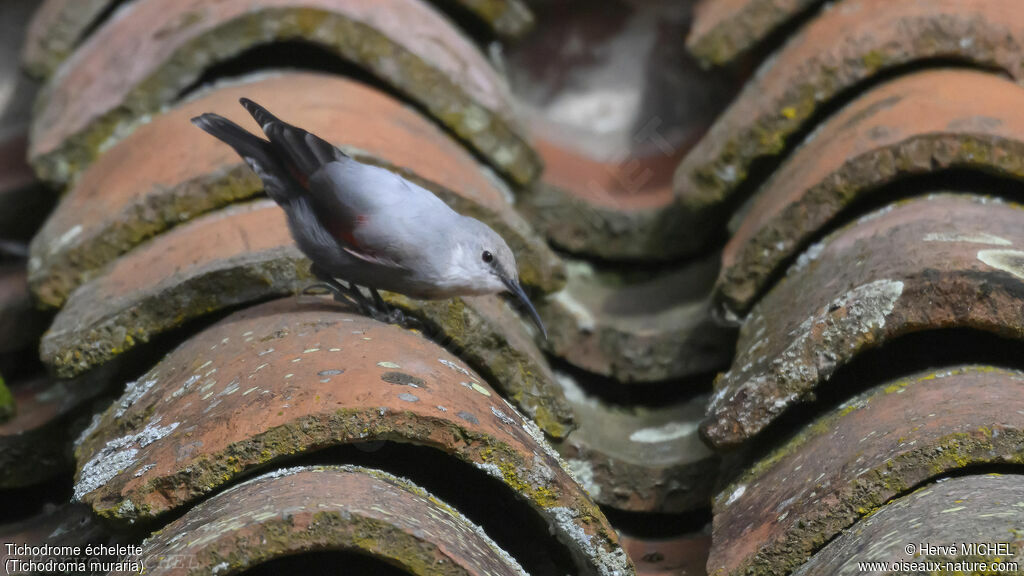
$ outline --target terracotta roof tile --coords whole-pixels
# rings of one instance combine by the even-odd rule
[[[1016,180],[1024,179],[1024,139],[1024,91],[1015,83],[998,76],[976,71],[943,69],[902,76],[869,91],[822,124],[809,139],[788,158],[757,195],[741,227],[731,239],[723,255],[723,268],[716,286],[717,297],[732,314],[743,315],[783,264],[796,257],[800,248],[811,243],[823,229],[834,227],[847,208],[878,192],[881,187],[907,177],[953,168],[968,169]],[[899,194],[903,188],[897,185],[884,190]]]
[[[1020,534],[1019,514],[1007,512],[1007,502],[1018,501],[1024,486],[1020,475],[1005,475],[991,474],[949,478],[942,482],[924,487],[892,502],[867,519],[841,534],[799,570],[794,572],[795,576],[827,575],[846,576],[857,574],[881,574],[881,571],[858,571],[855,559],[867,562],[903,560],[908,562],[925,558],[940,562],[963,559],[959,554],[906,554],[908,543],[961,542],[966,534],[980,542],[999,542],[1008,544],[1009,555],[977,554],[988,563],[997,560],[1016,562],[1018,568],[1024,561],[1024,539]],[[995,568],[996,573],[1016,573],[1019,569]]]
[[[523,418],[485,382],[442,348],[408,331],[338,311],[329,301],[284,299],[236,313],[190,339],[126,389],[79,448],[76,496],[113,521],[151,520],[191,504],[202,495],[218,489],[247,473],[296,455],[333,445],[383,440],[424,445],[474,465],[502,483],[546,521],[560,541],[579,550],[576,561],[581,572],[609,573],[627,568],[613,532],[597,508],[573,480],[535,426]]]
[[[24,66],[33,75],[42,77],[51,75],[82,41],[90,30],[112,16],[105,13],[117,7],[118,0],[43,0],[28,26],[27,38],[22,58]],[[436,4],[443,8],[449,5],[457,5],[475,15],[503,36],[511,38],[519,37],[529,31],[534,24],[534,17],[528,6],[521,0],[437,0]]]
[[[506,187],[440,129],[399,101],[369,87],[341,77],[306,73],[262,74],[215,88],[158,116],[115,145],[85,171],[33,241],[32,283],[34,292],[47,306],[60,306],[75,287],[97,274],[103,266],[148,238],[212,210],[262,194],[262,184],[232,149],[189,124],[189,118],[212,110],[259,131],[237,100],[246,96],[280,113],[285,120],[308,128],[362,160],[392,169],[432,190],[462,213],[483,219],[501,233],[519,257],[522,282],[549,291],[561,286],[561,263],[510,206]]]
[[[723,574],[773,574],[792,571],[808,559],[817,549],[891,499],[934,478],[960,473],[973,466],[1024,462],[1024,401],[1018,391],[1024,382],[1024,373],[985,366],[967,366],[931,371],[880,384],[809,423],[798,435],[752,466],[746,474],[721,490],[715,500],[714,540],[708,571]]]
[[[1024,336],[1024,288],[1020,262],[1023,253],[1012,247],[1024,244],[1024,207],[976,196],[940,194],[913,199],[877,211],[830,235],[791,268],[788,275],[755,306],[744,322],[732,368],[718,379],[703,433],[717,447],[735,445],[755,435],[791,407],[808,401],[815,389],[858,354],[912,332],[950,328],[969,328],[1018,339]]]
[[[461,513],[411,482],[379,471],[351,466],[325,466],[281,469],[241,483],[202,502],[171,523],[144,544],[141,557],[150,561],[147,573],[170,576],[197,573],[236,574],[274,559],[305,552],[335,550],[356,551],[401,567],[406,574],[492,574],[526,575],[518,563]]]
[[[43,179],[63,183],[73,178],[113,141],[130,130],[130,126],[170,103],[208,67],[250,48],[276,40],[300,39],[319,44],[368,71],[423,108],[519,185],[529,183],[538,175],[540,164],[511,119],[510,103],[506,85],[479,51],[448,20],[420,0],[352,0],[341,3],[331,0],[262,0],[255,4],[246,0],[233,0],[211,4],[201,1],[139,0],[129,4],[88,39],[62,67],[43,91],[33,122],[29,158]],[[120,73],[103,75],[104,81],[95,82],[96,75],[115,68]],[[157,29],[141,24],[158,21],[166,24]]]
[[[647,278],[636,278],[596,269],[583,262],[570,263],[568,287],[537,304],[549,330],[548,349],[574,365],[594,373],[615,378],[626,384],[661,381],[708,373],[728,364],[734,332],[712,321],[707,293],[717,271],[718,259],[715,255]]]
[[[786,151],[791,137],[802,130],[811,131],[809,120],[833,102],[869,83],[908,65],[927,65],[955,60],[974,67],[996,70],[1018,79],[1022,75],[1020,51],[1024,26],[1012,0],[966,3],[955,0],[932,0],[894,3],[883,0],[843,0],[831,10],[825,11],[797,33],[761,67],[706,135],[680,165],[674,181],[685,231],[696,240],[718,234],[731,205],[737,205],[754,162],[777,158]]]

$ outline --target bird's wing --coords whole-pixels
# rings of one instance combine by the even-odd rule
[[[401,267],[420,256],[433,237],[430,232],[458,218],[457,214],[432,193],[390,171],[356,161],[334,146],[311,133],[282,121],[254,102],[244,98],[240,102],[261,126],[278,158],[299,185],[293,193],[308,195],[319,221],[349,254],[362,260],[386,266]]]
[[[443,229],[446,222],[454,221],[459,216],[432,193],[392,172],[379,167],[363,164],[350,159],[328,163],[309,180],[309,191],[327,227],[341,240],[365,259],[385,260],[400,266],[409,261],[421,258],[423,251],[429,249],[432,231]]]

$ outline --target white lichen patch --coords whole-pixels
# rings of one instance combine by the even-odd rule
[[[557,462],[560,468],[572,477],[571,471],[566,463],[554,448],[549,444],[540,428],[530,419],[524,417],[520,414],[523,429],[535,442],[544,452],[548,457]]]
[[[1018,278],[1024,279],[1024,251],[1010,250],[996,250],[992,249],[979,251],[977,255],[978,260],[991,267],[1009,273]]]
[[[730,505],[737,501],[741,497],[742,497],[746,490],[746,485],[741,485],[735,488],[728,498],[725,503],[726,506]]]
[[[820,308],[788,334],[789,345],[765,365],[766,358],[749,359],[749,352],[743,352],[737,360],[738,365],[745,366],[748,359],[753,361],[750,368],[731,370],[724,375],[719,388],[712,399],[710,409],[720,416],[731,409],[720,404],[741,397],[759,405],[767,414],[756,416],[766,421],[754,421],[755,417],[745,413],[730,414],[751,433],[767,422],[767,417],[781,413],[799,397],[801,393],[829,377],[837,367],[852,355],[864,340],[873,340],[880,333],[903,292],[904,282],[896,280],[882,279],[854,288]],[[782,396],[766,397],[761,389],[785,390]],[[751,313],[751,320],[757,322],[764,321],[759,310]]]
[[[129,382],[126,386],[125,391],[120,400],[114,414],[114,418],[121,418],[132,405],[134,404],[152,388],[158,381],[155,377],[144,380],[140,379],[135,381]]]
[[[817,376],[831,374],[839,361],[839,355],[848,353],[839,348],[844,344],[854,340],[860,336],[875,333],[884,328],[886,319],[902,294],[904,286],[902,281],[882,279],[855,288],[835,299],[808,318],[795,330],[790,333],[792,341],[782,353],[772,361],[773,372],[783,381],[810,384]]]
[[[515,425],[516,421],[508,416],[500,410],[492,406],[490,409],[491,413],[502,422],[508,425]]]
[[[882,208],[869,213],[862,216],[857,220],[857,224],[862,224],[876,219],[891,212],[896,206],[896,204],[890,204]]]
[[[150,463],[141,467],[133,476],[137,478],[142,476],[157,465],[154,463]]]
[[[652,427],[636,430],[630,434],[629,440],[636,443],[647,443],[651,444],[667,442],[687,437],[693,435],[699,428],[699,422],[694,421],[692,422],[670,422],[658,427]]]
[[[501,469],[496,464],[474,461],[473,466],[483,471],[492,477],[505,482]]]
[[[239,390],[240,387],[238,379],[236,378],[229,383],[217,396],[226,396],[230,395]]]
[[[626,556],[622,548],[614,548],[610,551],[604,547],[594,542],[595,537],[588,535],[576,521],[579,515],[578,511],[565,507],[556,507],[548,510],[553,514],[554,527],[552,526],[554,533],[568,537],[575,546],[573,546],[595,561],[597,572],[600,576],[624,576],[632,573]]]
[[[812,245],[799,255],[796,261],[790,269],[788,274],[792,274],[806,269],[808,265],[818,259],[823,251],[825,246],[823,242],[819,242]]]
[[[984,232],[980,232],[969,234],[963,234],[951,232],[943,233],[928,233],[922,240],[928,242],[961,243],[970,243],[983,244],[997,246],[1011,246],[1012,242],[1004,238]]]
[[[170,434],[180,425],[176,422],[164,427],[158,426],[160,420],[159,416],[139,432],[108,441],[82,468],[79,479],[74,488],[74,500],[79,501],[86,495],[104,485],[127,468],[131,467],[136,461],[139,450]]]
[[[164,401],[166,402],[173,398],[177,398],[183,395],[197,382],[201,379],[200,375],[196,374],[188,378],[183,384],[183,385],[172,393],[170,398]]]
[[[571,471],[572,475],[583,488],[595,499],[599,498],[601,493],[601,486],[595,482],[595,476],[592,463],[586,460],[569,458],[567,461],[568,469]]]
[[[476,379],[470,371],[463,367],[447,359],[439,358],[439,362],[443,365],[456,372],[471,378],[471,379],[476,380]]]

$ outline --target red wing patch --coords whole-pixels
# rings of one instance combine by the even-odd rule
[[[303,173],[293,164],[289,162],[285,162],[286,167],[289,173],[303,188],[308,190],[308,177]]]
[[[356,227],[366,224],[369,220],[368,215],[359,215],[355,217],[354,226],[350,227],[345,226],[340,222],[330,228],[331,234],[356,250],[362,250],[360,243],[355,239],[354,232]]]

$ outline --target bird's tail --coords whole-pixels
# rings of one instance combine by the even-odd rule
[[[346,154],[326,141],[303,129],[282,121],[263,107],[244,96],[240,101],[241,105],[252,115],[281,157],[287,158],[289,163],[307,178],[311,176],[321,167],[327,163],[347,158]]]
[[[281,181],[281,170],[271,143],[249,132],[234,122],[215,113],[205,113],[191,119],[192,123],[206,132],[232,147],[246,162],[263,181],[265,190],[270,197],[283,207],[290,201],[287,192],[287,188]]]
[[[271,113],[264,107],[247,98],[243,97],[239,99],[240,104],[248,111],[264,131],[268,125],[276,122],[284,124],[281,120]]]
[[[272,153],[269,142],[249,132],[234,122],[217,114],[211,113],[205,113],[191,119],[192,123],[201,129],[232,147],[238,154],[248,161],[251,158],[258,161],[266,161],[271,157]]]

